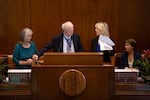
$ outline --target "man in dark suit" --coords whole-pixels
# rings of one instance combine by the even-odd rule
[[[70,52],[82,52],[83,50],[82,44],[81,43],[80,38],[78,34],[74,33],[74,24],[73,26],[72,22],[68,21],[62,24],[62,28],[63,32],[56,36],[52,38],[53,39],[49,42],[39,51],[38,56],[40,56],[44,54],[44,52],[48,52],[46,51],[51,50],[55,52],[65,52],[63,53],[67,52],[65,53]],[[37,59],[37,57],[33,56],[34,59]]]

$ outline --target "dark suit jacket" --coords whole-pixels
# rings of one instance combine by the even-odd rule
[[[48,51],[49,50],[53,50],[55,52],[63,52],[63,38],[64,34],[62,33],[60,33],[60,34],[56,36],[53,38],[51,38],[53,39],[49,42],[39,51],[38,56],[44,55],[43,54],[43,53]],[[80,39],[79,35],[75,33],[73,33],[73,35],[71,37],[72,40],[74,45],[75,52],[82,52],[83,50],[83,49]]]
[[[128,62],[128,52],[124,52],[123,54],[122,52],[121,63],[121,64],[119,68],[122,68],[129,67]],[[136,60],[141,58],[141,54],[137,52],[134,52],[134,61],[136,61]],[[141,67],[137,65],[136,66],[134,62],[133,61],[133,66],[134,66]]]
[[[109,51],[106,50],[106,51],[100,51],[100,52],[103,52],[103,60],[104,62],[111,62],[111,60],[110,60],[110,56],[113,56],[115,52],[114,52],[114,49]],[[99,39],[99,36],[98,36],[92,40],[92,42],[91,42],[91,52],[97,52],[98,39]],[[114,47],[113,47],[114,48]]]

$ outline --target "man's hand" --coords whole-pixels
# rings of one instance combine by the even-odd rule
[[[38,55],[34,54],[32,57],[33,60],[38,60]]]

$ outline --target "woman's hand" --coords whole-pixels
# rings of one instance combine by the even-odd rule
[[[27,65],[31,65],[33,61],[30,57],[29,59],[26,60]]]
[[[30,57],[28,60],[27,58],[24,62],[23,60],[19,61],[19,65],[31,65],[33,61]]]

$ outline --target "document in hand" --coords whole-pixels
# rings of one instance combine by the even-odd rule
[[[112,46],[116,45],[114,43],[109,37],[101,35],[99,38],[98,42],[100,45],[100,47],[101,51],[108,50],[113,50]]]

